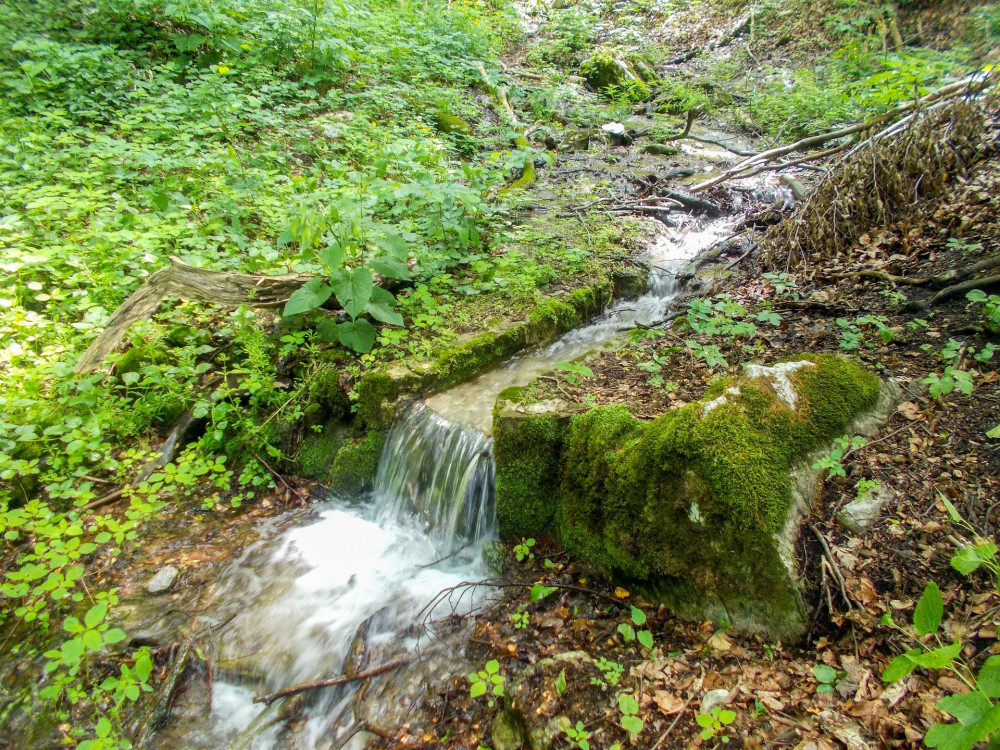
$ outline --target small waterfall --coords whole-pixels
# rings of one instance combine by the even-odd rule
[[[425,524],[427,530],[447,543],[462,544],[495,536],[494,489],[494,467],[491,440],[479,431],[449,422],[417,401],[391,429],[385,443],[375,483],[375,496],[382,519],[398,518],[403,514],[416,512]]]

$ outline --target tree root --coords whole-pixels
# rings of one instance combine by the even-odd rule
[[[992,289],[1000,287],[1000,275],[991,276],[967,281],[946,287],[933,296],[930,302],[931,306],[936,305],[954,297],[976,289]]]

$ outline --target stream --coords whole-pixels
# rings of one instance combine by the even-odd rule
[[[389,432],[372,494],[362,499],[332,499],[318,505],[301,521],[278,523],[231,565],[206,596],[203,618],[218,629],[209,647],[215,672],[209,678],[208,695],[182,694],[172,720],[153,740],[153,747],[205,750],[220,748],[361,748],[372,737],[362,732],[345,742],[354,723],[356,684],[305,693],[301,709],[305,719],[285,722],[280,700],[268,708],[252,702],[254,695],[345,673],[350,662],[359,667],[374,666],[426,645],[436,636],[434,622],[481,607],[487,594],[480,588],[426,608],[438,593],[461,582],[483,579],[496,572],[485,562],[496,538],[490,418],[495,397],[503,388],[526,383],[557,365],[606,344],[626,330],[660,323],[681,290],[675,278],[694,256],[731,232],[736,215],[708,221],[677,213],[678,227],[660,229],[648,255],[653,270],[650,291],[637,300],[618,302],[591,325],[570,332],[540,350],[524,353],[470,382],[412,405]],[[398,723],[405,719],[405,706],[424,684],[409,680],[410,697],[392,690],[384,700],[366,700],[366,720],[383,711]],[[466,670],[458,640],[445,658],[418,665],[428,683]]]

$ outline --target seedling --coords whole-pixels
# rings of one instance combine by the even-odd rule
[[[586,366],[579,363],[571,362],[560,362],[556,364],[556,368],[561,371],[566,372],[566,382],[574,386],[584,377],[594,377],[593,371]]]
[[[492,660],[486,663],[483,670],[469,674],[470,688],[470,696],[474,698],[486,695],[488,691],[492,694],[488,699],[488,704],[491,708],[494,704],[493,696],[504,696],[504,689],[505,677],[499,674],[500,667],[498,660]]]
[[[621,623],[616,630],[622,635],[625,642],[629,643],[636,640],[645,648],[650,649],[653,647],[653,637],[651,632],[647,629],[636,631],[633,625],[637,627],[644,625],[647,620],[645,613],[632,605],[631,610],[631,623]]]
[[[532,537],[527,539],[522,539],[521,543],[514,546],[513,550],[518,562],[522,562],[526,559],[533,560],[534,556],[530,549],[537,543]]]
[[[817,689],[817,693],[822,693],[832,695],[837,679],[837,671],[833,668],[824,664],[817,664],[812,669],[814,675],[819,683]]]
[[[736,713],[731,710],[723,709],[719,706],[715,706],[709,714],[701,713],[696,718],[697,724],[702,727],[700,735],[703,740],[709,740],[717,736],[722,743],[728,743],[730,739],[728,735],[723,734],[725,727],[733,723],[736,717]]]
[[[619,707],[622,714],[620,721],[621,726],[634,737],[638,735],[642,732],[644,725],[644,721],[637,716],[639,708],[638,703],[634,697],[628,694],[624,694],[619,697]]]

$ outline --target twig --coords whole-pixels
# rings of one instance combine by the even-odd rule
[[[685,702],[674,720],[660,737],[654,746],[650,750],[657,750],[670,734],[682,717],[687,707],[696,694],[700,691],[704,681],[704,670],[702,670],[698,683],[693,689],[691,694]]]
[[[455,556],[474,543],[473,541],[469,541],[454,551],[449,554],[430,563],[416,566],[419,568],[427,568],[438,564]]]
[[[845,580],[840,572],[829,546],[825,538],[822,534],[811,522],[809,526],[821,544],[826,558],[831,566],[831,572],[839,586],[843,597],[849,609],[853,609],[853,603],[847,592]]]

